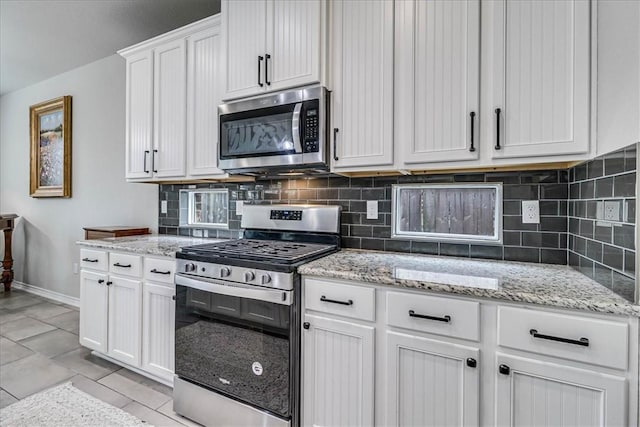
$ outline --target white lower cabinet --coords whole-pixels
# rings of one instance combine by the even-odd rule
[[[107,283],[109,287],[108,333],[108,354],[113,358],[134,366],[139,366],[141,351],[140,345],[141,331],[140,309],[141,305],[141,281],[110,276]]]
[[[303,426],[372,426],[374,418],[374,327],[350,321],[346,321],[306,314],[304,318],[303,339],[303,386],[302,390],[303,412]]]
[[[639,385],[639,318],[632,316],[607,315],[523,304],[499,303],[491,300],[332,279],[303,276],[302,285],[304,307],[302,337],[302,417],[304,426],[497,426],[563,426],[638,427]]]
[[[174,371],[174,349],[175,287],[164,284],[157,284],[145,282],[143,286],[143,311],[142,352],[143,356],[142,368],[158,376],[171,379]]]
[[[470,426],[479,425],[479,349],[395,332],[386,332],[387,378],[386,403],[388,405],[386,426]]]
[[[552,363],[497,353],[498,372],[496,382],[496,426],[503,426],[624,426],[628,425],[627,415],[627,383],[624,377],[609,375],[589,370],[575,368],[568,365]]]
[[[79,338],[80,344],[97,352],[109,359],[166,384],[172,384],[174,365],[174,332],[175,312],[173,275],[175,268],[175,261],[169,258],[143,257],[136,255],[103,251],[105,262],[92,264],[93,270],[83,268],[81,272],[80,301],[80,325]],[[114,275],[114,271],[122,272]]]
[[[106,286],[107,276],[108,275],[90,271],[82,270],[80,276],[81,280],[80,289],[80,303],[79,340],[80,344],[84,346],[100,352],[107,353],[108,286]]]

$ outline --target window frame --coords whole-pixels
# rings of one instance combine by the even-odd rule
[[[479,244],[488,245],[503,245],[503,183],[415,183],[413,184],[392,184],[391,227],[391,239],[398,239],[428,241],[434,241],[448,243]],[[434,188],[447,189],[467,189],[471,188],[486,189],[494,189],[496,192],[494,216],[494,227],[495,233],[491,236],[476,236],[472,235],[405,231],[400,230],[399,218],[400,219],[398,202],[399,200],[399,193],[403,190],[412,189],[421,190]]]
[[[193,228],[224,229],[229,229],[229,190],[225,188],[204,188],[200,189],[179,189],[179,226],[182,227]],[[222,223],[195,222],[195,196],[197,193],[216,194],[224,194],[226,201],[226,222]],[[186,202],[186,206],[182,205]]]

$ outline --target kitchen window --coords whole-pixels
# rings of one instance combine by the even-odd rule
[[[394,185],[392,196],[392,238],[399,238],[417,240],[430,240],[469,243],[502,244],[502,184],[422,184]]]
[[[219,228],[228,229],[228,189],[190,189],[188,190],[180,190],[180,227]]]

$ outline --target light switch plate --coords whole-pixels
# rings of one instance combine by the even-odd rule
[[[166,215],[168,207],[167,206],[168,204],[166,200],[162,200],[161,203],[161,213]]]
[[[522,202],[522,223],[538,224],[540,223],[539,204],[539,200],[526,200]]]
[[[236,215],[241,216],[242,216],[243,212],[243,206],[244,202],[240,200],[239,200],[237,201],[236,202]]]
[[[367,201],[367,210],[366,219],[378,219],[378,201]]]

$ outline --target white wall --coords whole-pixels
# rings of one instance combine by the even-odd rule
[[[597,48],[597,147],[597,155],[605,154],[640,141],[640,0],[603,0],[598,2],[597,19],[598,23]]]
[[[83,238],[83,226],[131,225],[148,226],[157,232],[158,185],[125,183],[125,61],[116,54],[23,89],[5,95],[0,98],[0,212],[20,214],[21,218],[14,233],[13,245],[15,280],[34,286],[73,297],[79,297],[79,276],[73,273],[72,264],[78,262],[79,250],[75,242]],[[29,106],[64,95],[72,95],[72,198],[37,199],[29,197]]]

